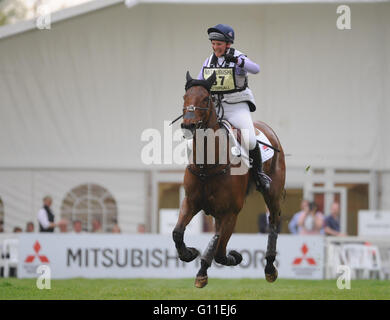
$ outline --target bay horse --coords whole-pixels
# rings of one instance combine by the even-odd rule
[[[186,227],[197,213],[202,210],[208,215],[214,216],[215,222],[215,233],[201,257],[201,265],[195,280],[195,286],[201,288],[207,285],[208,281],[207,270],[211,265],[213,259],[219,264],[227,266],[234,266],[240,264],[242,260],[241,254],[233,250],[226,254],[226,247],[235,227],[238,215],[242,208],[250,186],[254,184],[252,176],[247,169],[245,174],[235,175],[230,174],[233,166],[229,160],[223,164],[218,162],[218,156],[214,164],[191,164],[186,167],[184,178],[185,196],[181,204],[178,221],[172,233],[173,238],[179,257],[182,261],[189,262],[193,260],[200,254],[198,250],[192,247],[187,247],[183,240]],[[268,238],[266,256],[265,277],[268,282],[273,282],[277,279],[278,273],[274,265],[276,253],[277,227],[280,219],[281,207],[280,203],[284,192],[285,176],[285,161],[283,149],[275,132],[266,124],[262,122],[254,122],[255,127],[263,132],[277,151],[272,158],[263,163],[263,170],[272,180],[269,191],[262,194],[270,212],[269,221],[270,231]],[[193,150],[196,150],[195,141],[196,131],[210,129],[215,131],[221,128],[221,123],[218,118],[216,109],[210,93],[210,89],[216,78],[215,73],[206,80],[192,79],[188,71],[187,73],[186,92],[184,97],[182,129],[189,130],[193,135]],[[215,142],[215,154],[218,154],[218,143]]]

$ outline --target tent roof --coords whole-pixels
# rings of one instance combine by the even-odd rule
[[[55,23],[64,20],[91,12],[121,3],[125,4],[129,8],[141,3],[168,4],[231,4],[235,5],[248,4],[268,4],[319,3],[337,3],[340,1],[334,0],[240,0],[239,2],[236,0],[94,0],[83,4],[63,9],[52,13],[50,20],[51,23]],[[36,19],[31,19],[29,20],[23,21],[0,27],[0,40],[4,38],[36,29]],[[349,3],[362,3],[385,2],[390,2],[390,0],[344,0],[342,4]]]

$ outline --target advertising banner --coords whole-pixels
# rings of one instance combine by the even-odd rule
[[[133,234],[135,235],[93,234],[20,234],[18,273],[18,278],[32,278],[37,277],[37,268],[41,265],[49,265],[52,279],[58,279],[79,277],[90,278],[186,278],[195,276],[200,267],[200,257],[189,263],[182,262],[178,257],[171,235]],[[278,235],[276,263],[280,278],[309,279],[323,279],[324,251],[324,238],[320,236],[306,236]],[[233,267],[222,266],[214,262],[208,271],[209,277],[220,278],[264,278],[265,255],[267,243],[267,236],[258,234],[233,234],[229,242],[227,250],[236,250],[242,254],[243,260],[240,265]],[[187,246],[196,247],[201,253],[205,250],[213,234],[187,235],[184,239]]]
[[[361,210],[359,210],[358,215],[358,236],[390,236],[390,211]]]

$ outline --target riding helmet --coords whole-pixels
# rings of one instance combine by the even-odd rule
[[[213,27],[212,27],[207,30],[209,36],[209,40],[213,40],[224,41],[232,43],[234,43],[234,31],[232,27],[226,24],[219,24]]]

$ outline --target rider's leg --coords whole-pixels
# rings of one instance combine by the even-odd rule
[[[256,184],[256,189],[261,192],[269,190],[270,186],[271,179],[262,171],[262,166],[261,151],[256,139],[255,130],[252,119],[248,104],[245,101],[240,103],[232,104],[223,103],[224,111],[224,118],[228,120],[234,127],[241,129],[247,129],[248,133],[249,143],[249,155],[252,160],[252,173],[254,177]]]
[[[256,139],[255,130],[249,108],[248,104],[246,102],[237,103],[233,104],[223,103],[224,111],[224,118],[228,121],[235,127],[242,130],[246,128],[248,135],[249,150],[253,150],[256,146]]]
[[[270,187],[270,184],[271,180],[262,170],[262,161],[260,148],[258,143],[256,143],[256,147],[252,150],[250,150],[249,155],[250,153],[250,158],[253,160],[252,165],[252,171],[255,176],[256,185],[256,189],[261,192],[268,191]]]

